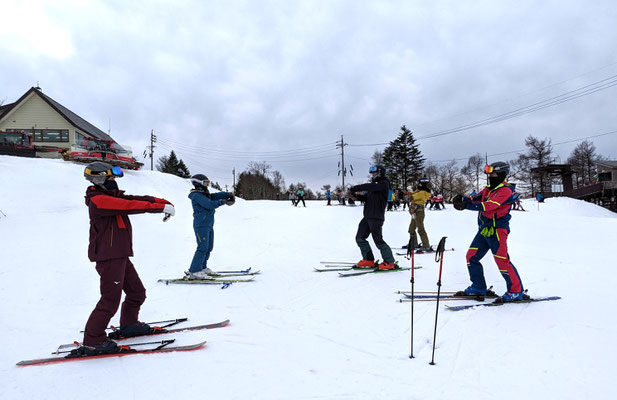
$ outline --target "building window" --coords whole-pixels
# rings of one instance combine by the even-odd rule
[[[23,129],[25,132],[33,134],[33,142],[69,142],[69,131],[62,129]]]
[[[611,171],[607,172],[604,171],[598,174],[598,181],[601,182],[608,182],[612,181],[612,173]]]
[[[83,146],[84,144],[84,139],[87,137],[78,131],[75,131],[75,143],[78,145]]]

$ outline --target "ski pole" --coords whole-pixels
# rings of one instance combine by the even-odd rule
[[[439,275],[437,285],[438,288],[437,295],[435,321],[434,333],[432,355],[432,359],[429,365],[435,365],[434,359],[436,340],[437,325],[438,319],[438,315],[440,296],[442,270],[443,260],[443,254],[445,250],[445,245],[446,237],[442,237],[437,247],[435,258],[435,261],[440,263],[439,271]]]
[[[410,279],[411,287],[411,326],[410,330],[411,338],[410,340],[411,346],[410,345],[411,350],[409,358],[414,358],[413,353],[413,342],[414,320],[414,282],[415,284],[414,273],[415,269],[414,267],[415,259],[414,254],[415,244],[414,237],[410,235],[410,239],[408,245],[407,254],[411,259],[411,281]]]

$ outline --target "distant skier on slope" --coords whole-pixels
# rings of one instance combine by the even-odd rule
[[[232,206],[235,202],[235,198],[233,194],[225,192],[210,193],[208,189],[210,182],[208,178],[202,174],[196,174],[190,179],[194,187],[190,192],[188,196],[192,203],[193,211],[193,227],[197,243],[197,247],[189,269],[189,279],[207,279],[212,272],[207,266],[208,260],[213,249],[214,232],[213,230],[215,209],[225,204]]]
[[[424,227],[425,211],[425,205],[431,197],[430,186],[430,181],[426,178],[420,178],[417,184],[416,190],[410,194],[410,203],[409,212],[411,215],[411,219],[408,231],[410,235],[413,239],[413,243],[419,243],[416,233],[416,228],[421,240],[422,245],[418,248],[428,252],[432,251],[428,236]]]
[[[382,234],[382,228],[385,218],[385,213],[387,205],[390,186],[389,180],[385,177],[385,168],[381,166],[370,166],[369,171],[372,177],[371,182],[351,187],[349,196],[354,198],[356,193],[362,192],[366,192],[363,213],[363,218],[359,224],[356,236],[356,241],[361,251],[363,259],[356,266],[363,268],[375,268],[375,259],[370,244],[366,239],[371,235],[376,245],[380,251],[384,261],[377,266],[381,270],[386,270],[398,268],[395,262],[391,249],[383,239]]]
[[[478,220],[478,231],[471,244],[466,256],[468,269],[472,285],[457,294],[482,296],[487,294],[487,287],[483,271],[483,267],[480,261],[489,250],[493,253],[494,259],[507,285],[507,292],[498,300],[504,302],[517,301],[525,299],[523,286],[517,270],[510,260],[507,247],[507,239],[510,231],[509,227],[510,213],[515,185],[509,183],[505,180],[509,172],[509,164],[499,161],[486,166],[484,172],[488,174],[489,184],[478,194],[472,197],[458,195],[453,198],[453,205],[458,210],[472,210],[479,211]]]
[[[128,214],[153,213],[166,213],[165,220],[176,213],[174,207],[168,200],[147,196],[136,196],[126,195],[119,188],[115,179],[123,176],[122,168],[102,162],[92,162],[85,167],[84,177],[94,185],[87,188],[85,202],[89,209],[90,229],[88,256],[91,261],[96,262],[96,269],[100,277],[100,285],[101,297],[86,323],[83,344],[83,352],[88,355],[116,353],[119,349],[116,343],[109,339],[105,331],[112,317],[116,313],[124,290],[126,296],[121,308],[119,333],[126,337],[143,335],[151,331],[151,327],[138,321],[140,307],[146,299],[146,291],[129,257],[133,256],[132,243],[132,229]]]
[[[300,201],[302,201],[303,206],[306,207],[306,204],[304,198],[305,194],[304,190],[302,186],[299,186],[299,187],[296,193],[297,198],[295,206],[299,205]]]

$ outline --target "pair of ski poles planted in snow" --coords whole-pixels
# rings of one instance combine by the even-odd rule
[[[443,260],[443,255],[445,248],[446,237],[442,237],[437,247],[434,261],[439,262],[439,275],[437,283],[437,294],[436,305],[435,322],[433,344],[431,365],[435,365],[434,358],[438,316],[439,305],[441,285],[441,280]],[[411,236],[408,245],[407,254],[411,260],[411,306],[411,347],[410,358],[414,358],[413,351],[413,341],[414,319],[414,290],[415,278],[414,273],[415,261],[414,254],[415,245],[413,236]]]

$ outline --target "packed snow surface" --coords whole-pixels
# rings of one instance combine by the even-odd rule
[[[254,268],[262,271],[252,283],[236,283],[223,290],[216,286],[164,285],[157,279],[181,277],[190,264],[195,247],[188,181],[170,175],[148,171],[128,171],[118,184],[129,194],[147,194],[166,198],[176,205],[176,216],[163,223],[161,213],[131,216],[134,232],[134,263],[146,287],[148,296],[139,318],[148,321],[189,316],[187,325],[232,320],[230,326],[221,329],[173,334],[179,345],[208,340],[207,348],[193,352],[141,355],[29,367],[15,367],[19,360],[49,356],[60,344],[82,339],[80,332],[99,297],[99,278],[87,255],[89,221],[83,195],[87,186],[81,165],[58,161],[0,156],[0,321],[2,399],[306,399],[617,399],[613,368],[617,356],[614,281],[617,235],[617,215],[589,203],[563,198],[549,199],[541,205],[531,200],[522,201],[527,212],[513,212],[508,252],[531,296],[560,295],[563,300],[452,312],[439,304],[434,365],[430,365],[437,303],[415,302],[413,356],[410,360],[410,303],[399,303],[399,290],[410,290],[410,271],[342,278],[335,272],[314,272],[320,261],[357,261],[361,257],[354,238],[362,207],[325,206],[325,201],[308,201],[306,207],[292,207],[288,201],[237,201],[233,207],[223,206],[216,211],[215,244],[209,266],[214,269]],[[450,251],[443,256],[442,290],[459,290],[469,285],[464,253],[476,232],[476,212],[457,212],[449,204],[444,211],[427,211],[426,225],[432,245],[445,235]],[[432,255],[417,255],[416,259],[415,291],[436,291],[439,268]],[[383,238],[394,248],[407,242],[408,212],[387,212]],[[500,294],[506,287],[491,256],[483,259],[487,281]],[[411,262],[397,255],[402,267]],[[119,324],[117,313],[111,324]]]

